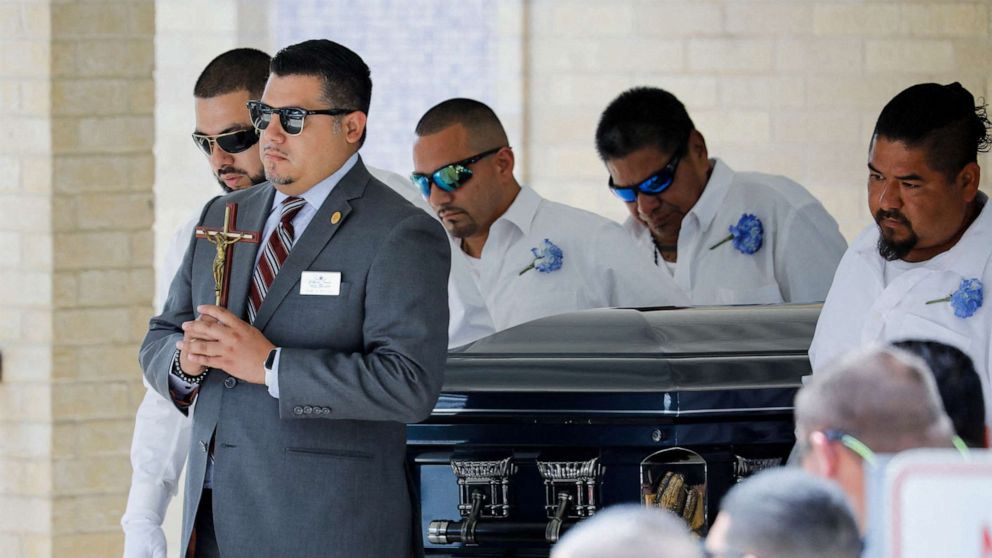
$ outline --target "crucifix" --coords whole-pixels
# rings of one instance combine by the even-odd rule
[[[236,230],[236,223],[237,203],[227,203],[225,210],[223,229],[214,229],[202,226],[195,227],[195,238],[202,238],[215,245],[216,253],[213,263],[213,276],[215,284],[215,304],[222,307],[227,308],[231,260],[234,244],[240,242],[259,243],[260,233],[256,231],[242,231]]]

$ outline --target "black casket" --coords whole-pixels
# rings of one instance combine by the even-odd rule
[[[781,464],[794,444],[793,399],[802,377],[810,373],[807,353],[820,305],[783,305],[644,310],[622,309],[589,310],[542,319],[509,329],[450,353],[443,392],[429,420],[408,427],[407,434],[414,484],[419,492],[422,530],[426,556],[547,556],[552,543],[571,526],[606,506],[634,502],[668,508],[682,515],[695,531],[703,534],[715,516],[721,498],[734,482],[760,469]]]

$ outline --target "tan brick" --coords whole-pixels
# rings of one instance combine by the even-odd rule
[[[104,558],[123,554],[123,535],[118,528],[112,532],[105,532],[78,534],[65,534],[54,537],[53,546],[53,556],[71,556],[75,558]]]
[[[128,5],[119,3],[73,3],[69,4],[52,4],[52,30],[60,39],[71,38],[98,38],[108,36],[119,36],[125,33],[127,29],[129,14]]]
[[[50,342],[52,338],[52,319],[50,310],[25,309],[21,312],[22,326],[22,339],[27,342]]]
[[[0,321],[0,342],[22,342],[22,319],[21,312],[15,308],[3,308],[4,319]]]
[[[600,71],[599,59],[600,43],[593,41],[581,39],[561,38],[535,38],[530,49],[531,66],[536,74],[552,72]]]
[[[126,309],[114,308],[89,308],[85,309],[72,309],[60,310],[55,313],[56,318],[54,330],[56,337],[60,343],[68,345],[80,345],[90,343],[122,342],[128,339],[129,317]]]
[[[92,194],[79,197],[77,207],[76,219],[80,230],[107,229],[143,229],[152,225],[154,221],[154,216],[150,192],[141,194]]]
[[[129,456],[130,448],[133,435],[134,419],[133,414],[126,418],[110,420],[87,421],[76,425],[79,455],[88,456]]]
[[[989,11],[986,5],[980,4],[906,4],[902,6],[902,31],[917,36],[932,36],[975,37],[987,40],[989,20]]]
[[[681,70],[685,67],[682,40],[653,39],[645,38],[631,38],[623,41],[605,41],[600,44],[599,59],[602,67],[608,67],[613,71],[622,72],[626,71],[635,72],[665,72]]]
[[[52,268],[52,253],[53,249],[52,242],[52,235],[45,233],[31,233],[22,235],[22,248],[23,268],[30,270],[43,270],[50,271]]]
[[[124,380],[128,381],[140,380],[141,372],[137,359],[138,349],[136,345],[128,343],[121,345],[104,345],[92,347],[80,347],[77,352],[78,378],[88,380]],[[149,315],[145,320],[145,331],[147,328]]]
[[[689,39],[688,62],[690,71],[718,71],[730,74],[763,71],[771,69],[773,62],[773,42],[766,39]]]
[[[131,186],[131,189],[139,191],[150,191],[149,186],[155,183],[155,160],[153,156],[140,154],[131,154],[126,157],[128,173],[128,181]]]
[[[146,304],[136,304],[130,308],[130,316],[131,332],[130,341],[137,346],[144,338],[148,330],[149,319],[155,314],[151,302],[151,296]],[[122,371],[134,370],[134,366],[130,366]]]
[[[556,175],[567,178],[587,178],[592,179],[599,178],[604,180],[607,176],[606,171],[595,152],[590,138],[589,143],[584,147],[562,146],[551,147],[551,157],[549,161],[550,168],[554,170]]]
[[[4,533],[0,533],[0,556],[17,557],[23,556],[21,549],[20,538],[14,534]]]
[[[0,48],[0,68],[3,68],[3,75],[8,78],[35,77],[43,77],[47,75],[49,52],[48,42],[36,40],[14,40],[10,41],[4,41],[3,48]]]
[[[151,35],[155,34],[155,22],[156,2],[137,2],[131,3],[128,7],[128,30],[132,36]]]
[[[726,14],[726,31],[738,35],[792,35],[807,36],[813,31],[812,5],[787,0],[769,1],[752,1],[746,2],[727,2],[725,6]]]
[[[17,134],[0,134],[0,150],[7,152],[36,154],[49,152],[50,148],[51,131],[48,120],[40,117],[25,116],[17,118],[10,118],[8,124],[11,129],[17,129]]]
[[[586,107],[597,114],[625,87],[634,85],[623,76],[616,74],[605,74],[595,75],[583,73],[573,73],[560,76],[546,77],[532,80],[531,91],[535,99],[531,105],[535,113],[540,112],[545,108],[549,109],[565,107]]]
[[[722,106],[728,108],[795,108],[805,106],[805,84],[802,77],[731,77],[720,79],[720,101]]]
[[[805,146],[796,144],[772,143],[760,146],[722,146],[718,152],[710,151],[710,156],[720,157],[734,169],[740,171],[753,171],[786,176],[798,181],[805,173]]]
[[[53,556],[52,547],[52,538],[47,532],[44,534],[22,534],[21,537],[22,558],[50,558]],[[46,531],[50,531],[50,523],[46,527]]]
[[[79,118],[79,140],[76,147],[81,151],[101,153],[142,152],[151,150],[154,138],[150,131],[154,129],[154,119],[146,116],[114,116],[108,117]]]
[[[78,274],[78,303],[83,306],[121,306],[131,302],[129,295],[130,275],[128,270],[119,269],[117,270],[101,270],[83,271]]]
[[[52,85],[52,108],[53,114],[61,116],[76,116],[113,115],[128,111],[130,101],[128,88],[129,81],[121,79],[63,79],[55,81]]]
[[[34,533],[45,532],[49,523],[49,519],[51,512],[51,504],[47,499],[39,497],[10,496],[0,495],[0,532],[19,532]]]
[[[641,34],[651,34],[664,37],[720,35],[723,31],[723,10],[720,2],[699,0],[670,0],[662,2],[650,1],[637,5],[635,11],[635,32]]]
[[[813,8],[813,27],[815,35],[852,35],[870,37],[881,35],[892,35],[898,33],[900,28],[900,9],[897,3],[888,4],[822,3],[816,3]]]
[[[989,41],[957,40],[953,45],[956,64],[963,71],[977,74],[976,81],[980,82],[981,91],[985,89],[983,82],[986,76],[992,74],[992,57],[990,53]],[[954,76],[954,80],[963,81],[964,76]],[[973,93],[977,88],[966,86]]]
[[[47,198],[42,196],[14,195],[0,195],[0,221],[6,230],[15,230],[25,233],[44,232],[51,217],[51,213]]]
[[[0,391],[0,398],[3,402],[3,407],[0,411],[0,420],[13,421],[28,421],[43,422],[49,418],[51,409],[48,384],[36,382],[18,382],[8,384],[4,390]]]
[[[17,271],[0,271],[0,305],[15,305],[23,307],[38,307],[50,304],[52,295],[50,275],[44,272]]]
[[[634,14],[631,6],[620,3],[606,4],[595,2],[544,2],[531,5],[531,15],[534,27],[554,36],[588,37],[591,33],[598,37],[628,36],[632,33],[634,25]],[[589,25],[595,21],[594,27]]]
[[[21,7],[19,4],[10,3],[6,4],[0,4],[0,37],[20,36],[22,28],[21,23]]]
[[[0,493],[19,496],[41,496],[50,495],[52,490],[51,463],[46,459],[16,459],[0,458]]]
[[[850,143],[858,141],[861,137],[861,121],[860,116],[857,112],[834,110],[819,110],[806,112],[788,111],[779,111],[773,115],[773,138],[775,142],[806,144],[823,144]]]
[[[130,478],[131,467],[126,455],[119,456],[87,457],[58,459],[54,463],[53,471],[56,493],[63,495],[90,494],[112,491],[121,491],[127,488]]]
[[[697,128],[702,131],[711,147],[724,144],[737,145],[759,145],[767,143],[770,138],[770,118],[768,112],[760,111],[736,110],[738,111],[699,111],[692,117]]]
[[[130,267],[145,267],[152,266],[154,261],[154,237],[152,230],[146,230],[131,233],[131,256]]]
[[[951,43],[946,41],[930,40],[872,40],[866,42],[866,70],[870,72],[896,72],[900,73],[943,72],[952,71],[955,67],[954,53]]]
[[[51,85],[48,80],[40,79],[23,80],[20,84],[20,114],[37,117],[48,118],[51,106]]]
[[[12,384],[47,381],[51,374],[53,360],[51,350],[47,345],[30,345],[23,342],[4,349],[4,382]]]
[[[43,39],[48,40],[51,36],[51,10],[49,2],[35,2],[33,3],[21,3],[21,9],[22,13],[21,22],[21,31],[23,36],[35,39]]]
[[[18,81],[0,81],[0,105],[13,108],[20,108],[20,89]]]
[[[131,114],[138,115],[150,115],[154,114],[155,104],[155,82],[151,79],[139,79],[129,81],[126,93],[128,97],[128,106]]]
[[[0,156],[0,192],[17,192],[20,188],[20,162],[19,157],[9,156]],[[0,225],[6,227],[5,225]]]
[[[119,530],[121,517],[126,499],[119,494],[103,495],[102,494],[56,498],[54,507],[53,530],[59,534],[93,533]]]
[[[52,391],[52,415],[56,420],[61,419],[78,420],[104,418],[120,418],[133,417],[133,412],[128,403],[128,385],[120,382],[105,382],[101,381],[90,383],[70,382],[54,384]]]
[[[130,178],[131,164],[127,157],[109,155],[105,156],[92,155],[82,156],[63,155],[55,158],[55,183],[56,191],[69,193],[90,192],[127,191],[131,186]]]
[[[811,76],[807,80],[807,101],[810,109],[852,108],[870,110],[877,113],[892,97],[905,87],[906,83],[896,82],[888,77],[875,77],[871,76],[845,77],[834,76],[828,77]]]
[[[13,269],[19,268],[21,261],[21,235],[13,232],[0,232],[0,270]]]
[[[52,189],[52,172],[51,157],[47,156],[26,156],[20,158],[21,172],[21,189],[23,193],[42,194],[50,194]]]
[[[76,233],[55,235],[55,256],[57,268],[61,270],[104,268],[123,268],[130,267],[132,263],[130,258],[131,246],[131,235],[125,232],[78,232]]]
[[[155,3],[157,32],[164,35],[176,35],[190,32],[189,21],[195,18],[200,28],[212,30],[211,35],[220,35],[237,31],[237,11],[235,2],[215,2],[216,9],[204,10],[201,3],[195,0],[172,0],[168,2]]]
[[[590,112],[578,114],[572,111],[548,109],[535,113],[532,117],[532,122],[536,130],[540,130],[540,135],[545,141],[564,142],[570,142],[585,139],[591,142],[594,137],[598,116]]]
[[[779,40],[776,45],[776,70],[799,74],[814,73],[819,75],[836,73],[860,75],[864,66],[862,42],[860,38],[800,39],[787,38]]]
[[[52,432],[51,423],[34,423],[20,420],[14,427],[9,423],[0,422],[0,448],[0,454],[7,458],[42,458],[47,459],[51,450],[50,444]],[[0,513],[6,507],[0,504]],[[0,532],[7,530],[0,527]]]
[[[75,68],[66,75],[82,77],[146,77],[151,75],[154,64],[154,47],[153,42],[145,39],[118,39],[83,41],[74,43]]]

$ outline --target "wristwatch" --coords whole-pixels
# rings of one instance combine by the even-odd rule
[[[174,354],[171,372],[181,380],[189,384],[198,385],[202,382],[207,374],[210,370],[208,367],[201,375],[194,376],[188,375],[182,370],[180,362],[180,350],[177,349]]]

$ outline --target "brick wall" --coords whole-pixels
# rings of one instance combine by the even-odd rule
[[[150,315],[152,272],[153,83],[154,4],[151,0],[90,2],[8,2],[0,6],[4,57],[0,70],[0,87],[11,127],[0,142],[4,172],[0,195],[0,344],[4,357],[4,377],[0,387],[0,556],[110,556],[121,552],[119,523],[129,479],[128,453],[135,406],[143,391],[134,352]]]

